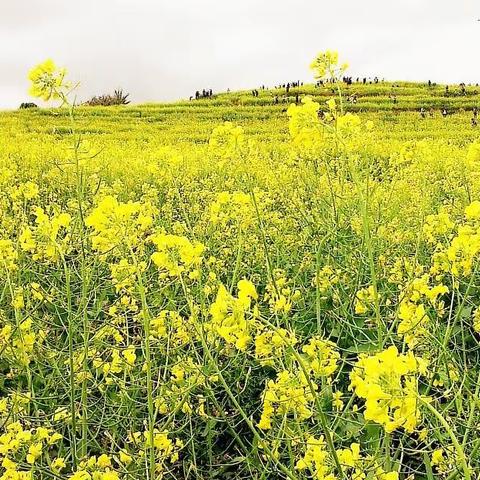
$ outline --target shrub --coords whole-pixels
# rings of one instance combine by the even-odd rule
[[[85,105],[92,106],[103,106],[126,105],[131,102],[127,99],[129,96],[129,94],[124,94],[123,89],[118,89],[120,90],[115,90],[113,95],[111,94],[106,94],[98,96],[93,97],[85,103]]]

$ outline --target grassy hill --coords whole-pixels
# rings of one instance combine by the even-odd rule
[[[180,149],[191,144],[203,144],[207,142],[213,127],[227,121],[241,126],[249,136],[263,142],[284,142],[289,139],[287,109],[291,102],[295,102],[297,92],[300,99],[308,94],[326,110],[325,102],[334,94],[331,86],[306,85],[298,88],[292,88],[287,96],[285,89],[259,90],[259,97],[255,99],[249,91],[221,93],[209,99],[117,107],[77,107],[77,131],[101,150],[101,155],[113,154],[118,141],[144,150],[144,146],[176,145]],[[480,106],[480,89],[475,86],[466,86],[467,95],[462,95],[459,86],[450,86],[450,95],[445,95],[445,87],[403,82],[382,82],[378,84],[364,84],[342,85],[345,110],[358,113],[361,117],[371,119],[382,133],[382,142],[400,142],[423,139],[462,146],[477,138],[477,129],[471,127],[472,108]],[[29,146],[33,135],[41,143],[54,139],[60,142],[68,143],[71,130],[67,111],[60,109],[30,109],[32,110],[0,112],[0,137],[6,146],[10,139],[15,139],[14,144]],[[422,119],[419,112],[422,107],[426,109],[427,118]],[[444,119],[440,113],[444,107],[450,114]],[[355,104],[348,100],[354,94],[357,99]],[[124,152],[132,152],[132,148],[125,148]],[[275,103],[275,95],[279,103]]]

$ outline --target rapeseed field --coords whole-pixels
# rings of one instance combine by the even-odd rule
[[[161,479],[474,480],[480,475],[480,138],[471,116],[480,99],[475,86],[446,95],[444,87],[397,82],[343,84],[346,69],[335,52],[324,52],[311,64],[316,84],[295,87],[287,96],[282,88],[261,90],[259,97],[241,91],[172,104],[101,108],[76,105],[67,73],[49,60],[30,71],[31,94],[51,103],[54,107],[0,113],[0,474],[1,480],[52,479],[93,480]]]

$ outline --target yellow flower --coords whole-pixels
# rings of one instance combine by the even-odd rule
[[[70,87],[69,83],[65,81],[66,70],[63,68],[58,68],[51,59],[47,59],[30,70],[28,77],[31,83],[29,93],[31,96],[41,98],[45,101],[52,99],[62,98]]]
[[[355,313],[361,315],[369,312],[373,307],[376,298],[374,286],[370,285],[369,287],[361,289],[356,293],[355,304]]]
[[[313,394],[306,378],[302,373],[295,373],[284,370],[277,374],[276,379],[268,381],[263,398],[263,408],[261,417],[258,424],[259,428],[266,430],[272,428],[272,417],[277,416],[297,415],[298,420],[305,420],[311,417],[312,413],[311,404],[313,400]]]
[[[64,458],[60,457],[56,457],[51,463],[51,467],[52,471],[56,474],[59,474],[63,468],[64,469],[66,466],[66,464]]]
[[[110,457],[105,454],[103,454],[99,456],[97,460],[97,466],[100,468],[104,469],[108,467],[111,467],[111,462]]]
[[[240,350],[245,350],[251,339],[250,332],[254,316],[250,311],[252,301],[258,297],[254,286],[250,281],[244,280],[238,281],[238,299],[231,295],[223,285],[220,285],[215,302],[210,306],[211,321],[208,328],[220,336],[229,344],[235,345]]]
[[[119,454],[119,458],[121,463],[125,465],[129,465],[133,460],[133,459],[125,450],[121,450]]]
[[[151,236],[150,238],[157,248],[156,252],[152,254],[151,258],[155,265],[167,275],[173,277],[178,276],[184,272],[192,269],[196,269],[202,262],[202,256],[205,249],[204,245],[199,242],[192,242],[185,237],[161,233]]]
[[[316,336],[309,339],[309,343],[302,347],[302,351],[306,354],[307,365],[307,369],[315,378],[324,377],[330,378],[337,369],[337,364],[340,357],[335,343],[321,338],[321,337]]]
[[[480,219],[480,201],[475,200],[477,201],[474,201],[469,205],[465,208],[465,217],[469,220],[475,220]]]
[[[30,446],[28,450],[28,453],[26,458],[28,463],[33,464],[36,460],[36,459],[42,455],[43,447],[42,442],[38,442],[31,445]]]
[[[396,346],[390,346],[385,350],[375,355],[360,357],[350,375],[350,389],[354,389],[356,394],[361,398],[365,399],[365,420],[371,420],[384,426],[386,432],[391,432],[402,427],[409,433],[413,432],[420,421],[420,412],[418,396],[417,376],[426,373],[426,361],[413,355],[412,351],[406,354],[399,354]]]

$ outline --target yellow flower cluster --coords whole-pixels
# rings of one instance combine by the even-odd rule
[[[157,250],[151,257],[153,262],[161,271],[162,276],[178,277],[185,272],[188,272],[191,279],[196,279],[199,275],[198,267],[200,266],[205,248],[203,244],[199,242],[191,242],[187,237],[161,233],[157,233],[149,238],[155,245]]]
[[[475,260],[480,251],[480,201],[474,201],[465,208],[465,220],[462,224],[458,225],[456,235],[444,246],[439,245],[433,257],[434,262],[431,273],[440,274],[448,272],[457,277],[465,277],[471,275],[474,265]]]
[[[72,475],[67,478],[70,480],[118,480],[121,478],[120,474],[116,472],[112,465],[111,459],[107,454],[103,454],[97,457],[96,456],[92,456],[80,463],[77,469]]]
[[[320,108],[320,104],[312,100],[309,96],[302,98],[302,105],[291,104],[286,113],[290,116],[289,125],[289,129],[291,137],[296,144],[306,147],[314,147],[322,138],[322,127],[318,119],[318,112]]]
[[[349,448],[340,449],[336,450],[335,454],[342,469],[343,476],[337,475],[334,461],[331,454],[328,450],[324,437],[316,438],[313,435],[306,438],[304,456],[297,462],[296,469],[300,471],[309,470],[314,478],[318,480],[336,480],[342,478],[348,478],[352,480],[399,480],[398,472],[394,471],[387,472],[375,461],[368,457],[362,457],[359,443],[352,443]]]
[[[288,314],[292,308],[293,302],[297,301],[301,298],[301,294],[299,290],[292,291],[289,280],[285,275],[284,271],[280,269],[276,269],[273,273],[273,280],[267,283],[265,291],[264,300],[268,302],[272,313],[281,314],[281,313]]]
[[[361,289],[356,293],[355,300],[355,313],[363,315],[373,310],[376,297],[375,289],[373,285],[371,285],[366,288]]]
[[[306,359],[306,370],[316,379],[323,377],[330,379],[337,369],[340,356],[335,343],[331,341],[325,340],[318,336],[316,336],[309,339],[308,343],[302,347],[302,351],[305,355]]]
[[[252,301],[256,300],[258,297],[255,287],[250,281],[244,279],[239,281],[237,285],[238,291],[238,297],[234,297],[223,285],[219,287],[215,301],[210,307],[211,321],[209,325],[209,329],[224,340],[227,344],[235,346],[238,350],[245,350],[252,338],[251,333],[258,315],[254,307],[252,311]]]
[[[254,208],[250,196],[242,192],[235,192],[231,193],[227,192],[220,192],[217,196],[216,200],[210,205],[210,221],[215,225],[219,225],[224,229],[229,223],[233,223],[245,229],[249,227],[254,222]]]
[[[277,358],[287,358],[290,354],[289,349],[295,346],[298,341],[294,332],[281,328],[274,330],[265,330],[255,336],[255,355],[262,366],[274,366]]]
[[[357,396],[365,400],[365,419],[373,421],[384,426],[388,433],[401,428],[410,433],[414,431],[420,421],[420,401],[418,389],[418,376],[426,373],[427,362],[421,358],[415,357],[413,353],[400,354],[395,346],[391,346],[376,355],[363,356],[357,361],[350,375],[350,389],[354,390]]]
[[[155,470],[161,477],[161,475],[165,468],[166,462],[175,463],[179,458],[179,452],[184,447],[184,443],[179,439],[172,440],[169,436],[171,434],[165,430],[154,429],[153,432],[147,431],[140,432],[140,431],[129,433],[127,441],[134,447],[138,449],[138,457],[144,457],[147,449],[153,448],[155,456]]]
[[[62,94],[64,94],[70,85],[65,81],[66,69],[57,67],[51,58],[47,60],[31,69],[28,75],[31,85],[29,92],[30,96],[42,98],[44,101],[61,98]]]
[[[33,212],[35,216],[35,225],[25,227],[22,232],[19,238],[22,250],[31,253],[33,260],[55,261],[59,259],[60,255],[64,255],[68,252],[70,237],[69,229],[71,221],[71,216],[67,213],[54,213],[49,217],[41,207],[36,207]]]
[[[40,346],[45,337],[46,332],[35,328],[32,318],[28,317],[15,326],[10,322],[5,322],[3,326],[0,320],[0,358],[8,363],[12,368],[27,367],[33,359],[35,354],[35,347]]]
[[[275,416],[285,417],[290,416],[298,421],[305,420],[311,417],[313,412],[311,406],[314,399],[314,395],[305,376],[302,372],[297,372],[293,373],[285,370],[278,373],[275,380],[270,380],[268,383],[264,393],[262,414],[258,423],[258,427],[263,430],[267,430],[272,428],[272,421]]]
[[[187,344],[197,337],[196,333],[190,327],[190,320],[182,317],[178,312],[170,310],[162,310],[156,317],[152,319],[150,323],[151,325],[150,331],[153,339],[166,340],[175,347],[181,347]]]
[[[20,422],[16,421],[11,423],[6,426],[5,431],[0,437],[0,454],[1,466],[4,470],[0,476],[1,480],[33,480],[32,470],[22,470],[23,465],[37,465],[41,460],[43,455],[48,456],[48,452],[54,449],[54,445],[63,438],[61,434],[45,427],[38,427],[34,429],[26,429]],[[54,473],[58,473],[57,466],[62,463],[63,459],[58,458],[53,460],[51,468]]]
[[[331,384],[331,378],[337,369],[340,356],[334,343],[318,337],[311,337],[307,344],[302,347],[303,358],[299,355],[293,355],[292,370],[282,370],[278,372],[275,380],[269,380],[263,395],[263,408],[260,420],[258,424],[259,428],[266,430],[272,428],[272,421],[275,416],[292,417],[298,421],[310,418],[313,412],[312,406],[318,387],[316,381],[324,379]],[[294,346],[291,338],[285,335],[282,339],[285,346],[291,350]],[[277,336],[283,335],[282,331],[276,331]],[[285,343],[289,341],[293,344]]]
[[[13,271],[17,268],[16,261],[18,258],[18,254],[16,250],[13,245],[12,241],[8,239],[0,239],[0,267],[6,271]]]
[[[325,77],[332,78],[336,78],[342,74],[348,68],[348,64],[345,63],[339,66],[338,63],[338,52],[330,50],[324,52],[320,52],[317,56],[313,61],[310,66],[314,73],[314,77],[318,80],[324,79]]]
[[[439,239],[442,239],[449,235],[453,230],[454,224],[447,212],[440,212],[437,214],[433,214],[426,217],[424,226],[423,227],[423,232],[427,241],[433,244],[437,243]]]
[[[156,211],[153,206],[147,203],[133,202],[124,203],[120,202],[113,196],[107,196],[102,199],[85,220],[86,226],[92,229],[91,237],[93,249],[105,254],[119,246],[126,247],[126,250],[138,247],[144,239],[153,222],[153,217]]]
[[[232,123],[227,121],[222,125],[215,128],[211,134],[209,141],[210,149],[217,155],[221,157],[228,158],[239,153],[245,144],[245,140],[243,130],[241,127],[233,125]]]
[[[439,317],[443,315],[444,303],[438,300],[439,297],[449,292],[449,288],[442,284],[438,284],[431,287],[429,285],[430,279],[428,274],[425,274],[420,277],[414,279],[410,284],[406,285],[400,295],[401,300],[398,309],[398,317],[400,320],[397,330],[398,334],[403,336],[410,348],[413,348],[427,335],[430,319],[426,309],[429,305],[434,308]]]

